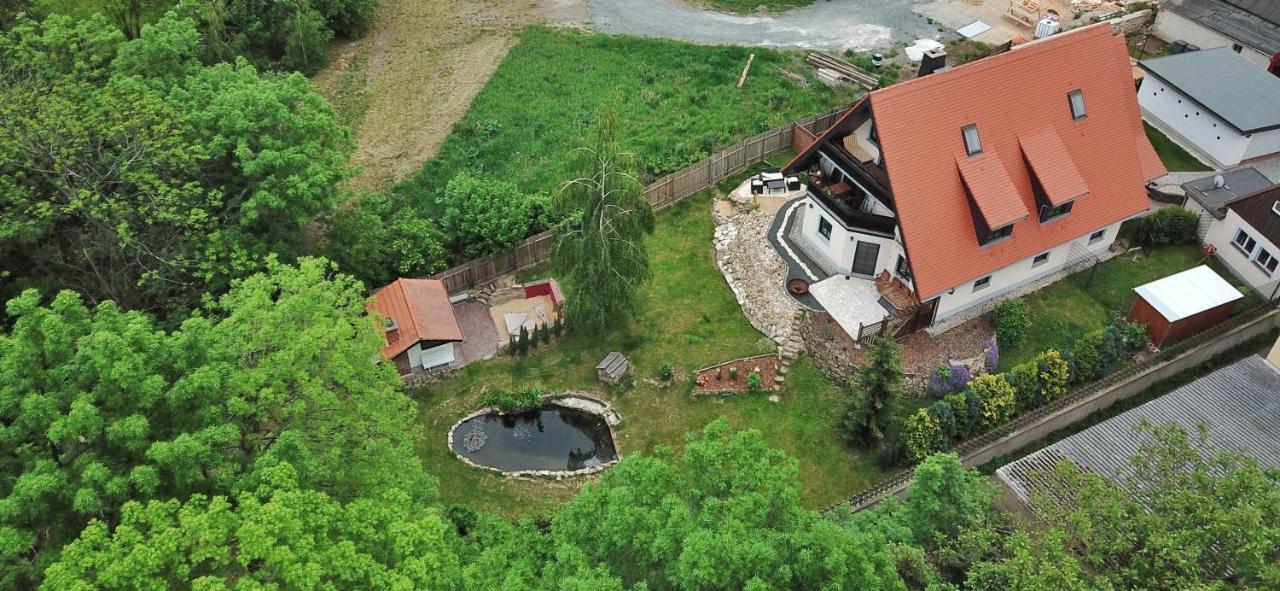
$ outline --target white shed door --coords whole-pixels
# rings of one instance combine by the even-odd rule
[[[446,343],[446,344],[431,348],[423,351],[421,357],[423,369],[427,369],[451,363],[455,360],[454,343]]]

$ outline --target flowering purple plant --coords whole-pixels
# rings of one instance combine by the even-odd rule
[[[987,373],[994,373],[998,372],[1000,354],[998,345],[995,338],[990,338],[986,343],[984,351],[984,367]]]
[[[929,389],[934,396],[939,397],[964,390],[972,376],[968,368],[962,364],[941,364],[935,371],[931,377]]]

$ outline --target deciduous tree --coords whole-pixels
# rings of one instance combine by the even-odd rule
[[[571,154],[578,177],[563,184],[559,194],[559,208],[566,220],[559,225],[552,264],[574,290],[565,305],[566,314],[575,327],[591,331],[600,331],[623,320],[636,308],[638,288],[650,277],[648,256],[643,237],[653,231],[653,212],[635,175],[636,169],[633,155],[621,150],[615,138],[617,117],[610,110],[599,116],[588,144]]]

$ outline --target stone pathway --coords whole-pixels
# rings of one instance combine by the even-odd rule
[[[787,342],[793,331],[793,318],[802,306],[786,292],[785,283],[788,278],[788,267],[780,255],[770,245],[767,235],[778,210],[774,207],[742,208],[729,208],[731,213],[726,214],[725,208],[713,206],[717,225],[713,239],[717,264],[748,320],[753,326],[781,346]],[[778,198],[764,197],[761,201]]]

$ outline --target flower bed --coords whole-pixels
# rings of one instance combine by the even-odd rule
[[[715,394],[731,394],[758,391],[773,390],[775,386],[775,376],[778,375],[779,359],[774,353],[734,360],[695,371],[694,395]],[[753,388],[754,378],[749,378],[754,372],[759,374],[758,386]]]

